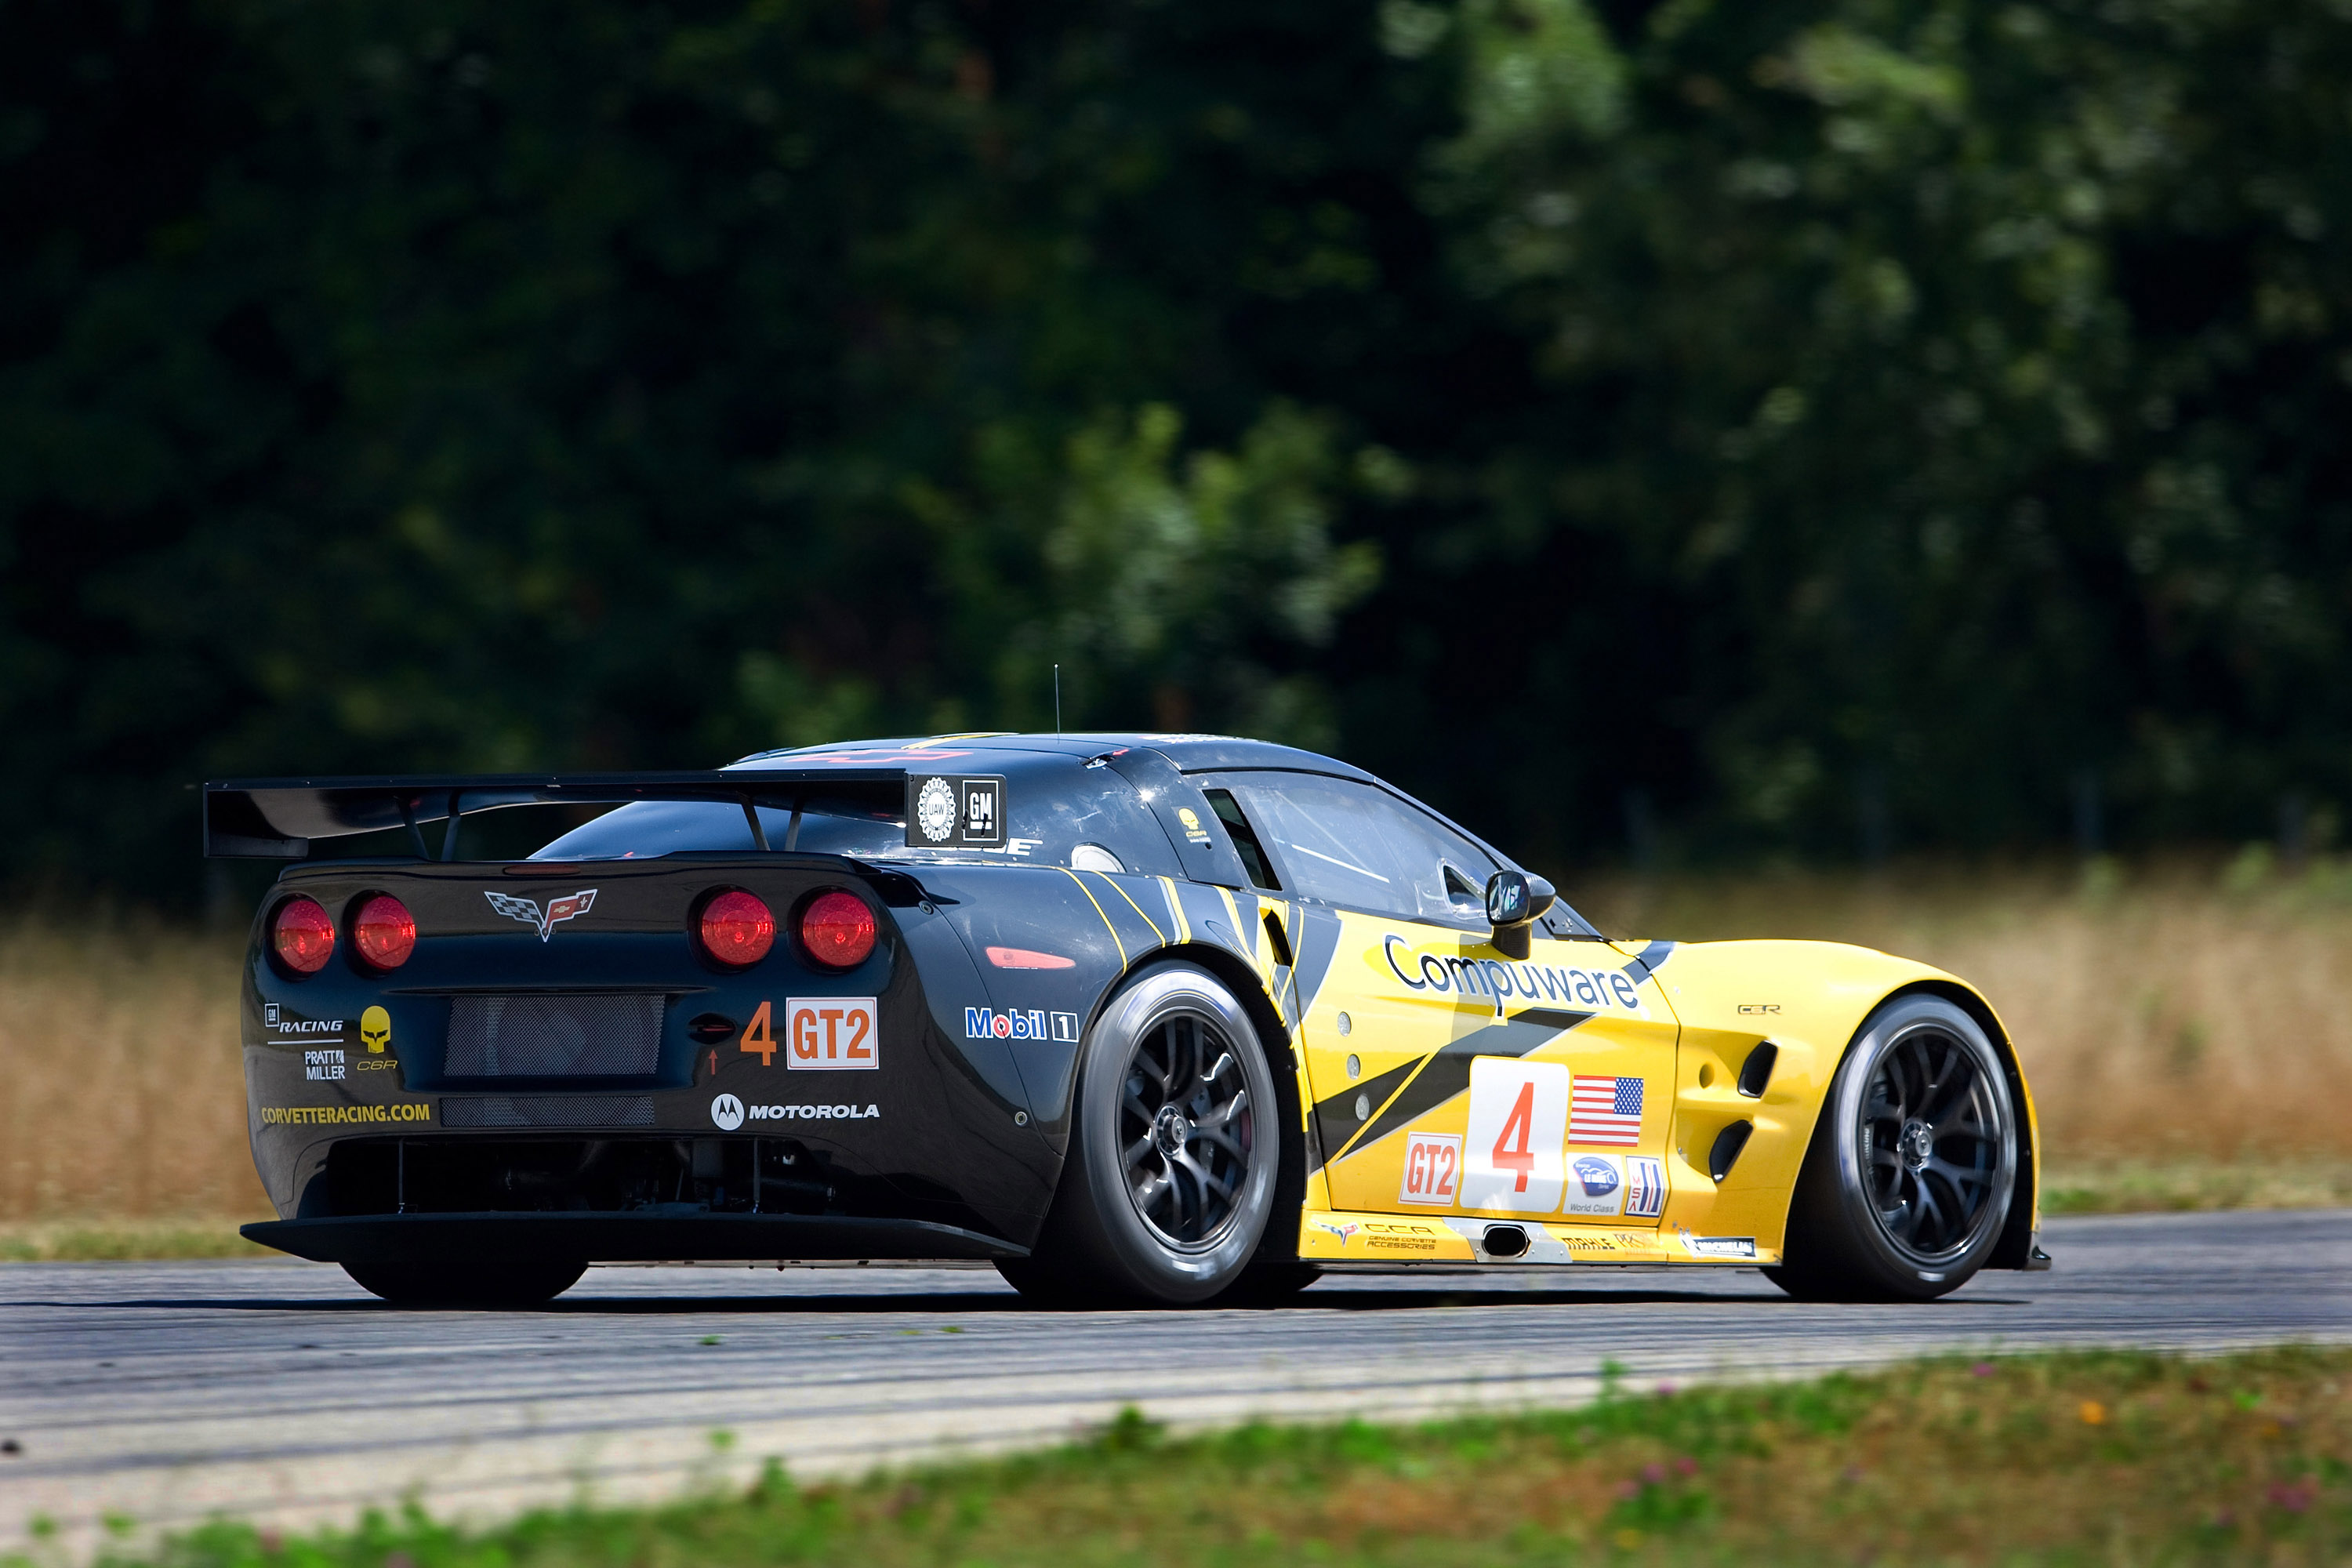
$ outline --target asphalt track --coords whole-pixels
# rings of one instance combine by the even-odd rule
[[[77,1556],[95,1542],[108,1514],[169,1530],[223,1511],[279,1526],[338,1521],[414,1496],[437,1514],[483,1519],[581,1496],[630,1501],[750,1477],[772,1455],[800,1476],[861,1471],[877,1463],[1050,1442],[1080,1433],[1130,1404],[1178,1426],[1573,1404],[1594,1394],[1604,1359],[1621,1363],[1638,1386],[1702,1378],[1787,1376],[1941,1351],[2127,1344],[2201,1352],[2282,1341],[2352,1342],[2352,1210],[2059,1220],[2044,1232],[2053,1272],[1986,1275],[1943,1303],[1825,1309],[1790,1302],[1755,1272],[1599,1269],[1326,1280],[1286,1310],[1073,1315],[1024,1310],[992,1271],[598,1269],[546,1311],[504,1314],[393,1311],[362,1294],[334,1268],[288,1262],[0,1265],[0,1552],[45,1514]]]

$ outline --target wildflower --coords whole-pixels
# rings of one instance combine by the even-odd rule
[[[1676,1472],[1685,1477],[1694,1476],[1699,1468],[1696,1460],[1689,1456],[1677,1457],[1674,1463],[1674,1467]]]
[[[1981,1361],[1973,1364],[1969,1370],[1970,1375],[1980,1378],[1993,1375],[1996,1370],[1994,1363]]]
[[[1664,1482],[1666,1472],[1664,1465],[1654,1462],[1644,1466],[1641,1473],[1643,1481],[1647,1484],[1655,1485]]]
[[[2291,1483],[2272,1483],[2267,1491],[2268,1500],[2273,1505],[2292,1513],[2300,1514],[2310,1509],[2317,1498],[2318,1487],[2314,1479],[2307,1477]]]
[[[2082,1401],[2079,1410],[2080,1419],[2084,1424],[2095,1426],[2105,1425],[2108,1418],[2108,1413],[2104,1404],[2095,1400]]]

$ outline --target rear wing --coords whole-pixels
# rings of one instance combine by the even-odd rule
[[[877,805],[902,810],[914,784],[904,767],[822,766],[817,768],[658,773],[247,779],[206,783],[203,787],[203,852],[207,858],[298,860],[310,857],[311,841],[405,827],[418,858],[454,860],[458,839],[457,820],[466,815],[516,806],[551,805],[598,805],[648,801],[703,801],[740,805],[759,849],[770,848],[756,806],[792,807],[800,799],[820,795],[873,796]],[[421,825],[450,821],[438,857],[428,852]]]

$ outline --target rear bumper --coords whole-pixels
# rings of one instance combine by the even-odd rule
[[[744,1214],[590,1214],[475,1213],[469,1214],[383,1215],[269,1221],[241,1226],[246,1238],[313,1261],[368,1264],[530,1257],[587,1262],[749,1262],[940,1259],[990,1261],[1027,1257],[1022,1247],[956,1226],[918,1220],[842,1216]]]

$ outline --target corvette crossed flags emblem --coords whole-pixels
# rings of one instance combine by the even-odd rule
[[[550,939],[554,925],[587,912],[596,898],[597,889],[589,889],[550,900],[543,912],[537,901],[528,899],[486,889],[485,896],[493,910],[501,915],[533,926],[543,942]]]

